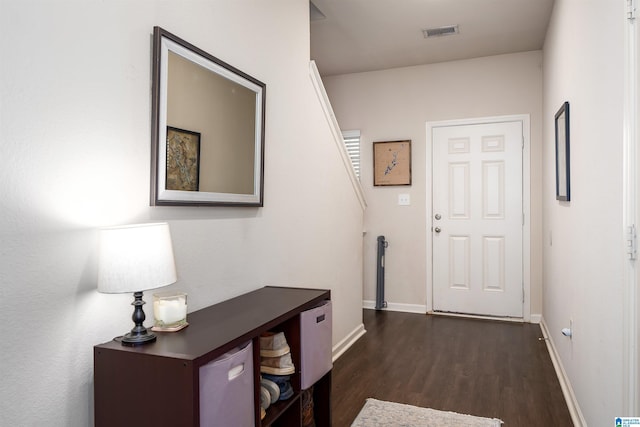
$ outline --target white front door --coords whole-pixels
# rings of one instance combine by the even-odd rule
[[[521,120],[505,122],[432,127],[433,151],[432,155],[433,191],[432,233],[433,265],[433,309],[437,311],[493,316],[523,318],[523,128]]]

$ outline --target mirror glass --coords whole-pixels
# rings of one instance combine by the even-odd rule
[[[152,205],[230,205],[263,206],[263,172],[265,85],[257,80],[156,26],[154,31],[153,125],[152,134]]]

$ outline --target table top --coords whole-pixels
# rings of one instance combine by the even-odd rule
[[[217,357],[303,311],[313,308],[325,300],[330,299],[330,290],[267,286],[188,314],[187,319],[189,326],[177,332],[154,332],[158,339],[153,343],[135,347],[122,346],[119,341],[114,340],[95,346],[95,349],[123,351],[163,357],[170,357],[198,363],[204,363]]]

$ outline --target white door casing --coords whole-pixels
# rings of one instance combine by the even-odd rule
[[[640,414],[640,292],[637,287],[640,282],[640,269],[638,268],[637,237],[638,224],[640,224],[640,212],[638,208],[638,192],[640,187],[638,167],[640,163],[640,135],[638,128],[640,97],[640,77],[638,71],[638,63],[640,56],[640,31],[638,31],[637,7],[635,2],[627,2],[628,13],[625,28],[625,66],[624,91],[625,95],[623,128],[623,234],[625,243],[624,286],[623,326],[624,386],[623,413],[633,415]]]
[[[431,214],[426,224],[430,225],[432,288],[432,304],[427,303],[429,310],[498,317],[522,318],[528,322],[529,272],[528,169],[528,115],[427,124],[428,140],[432,147],[432,193],[432,209],[427,209]]]

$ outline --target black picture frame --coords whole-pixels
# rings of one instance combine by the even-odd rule
[[[563,201],[571,201],[570,170],[570,113],[569,102],[564,102],[555,115],[555,143],[556,165],[556,200]]]
[[[412,182],[411,157],[411,140],[399,140],[397,141],[381,141],[373,143],[374,179],[374,186],[411,186]]]

